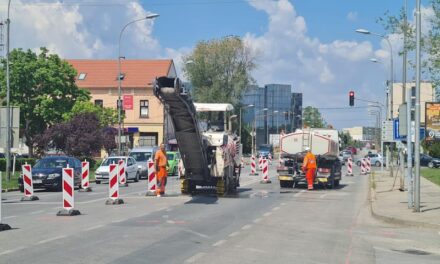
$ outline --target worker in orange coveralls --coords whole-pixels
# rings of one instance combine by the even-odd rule
[[[167,175],[167,169],[166,171],[167,163],[167,158],[165,149],[165,145],[162,143],[160,146],[160,150],[156,151],[155,157],[154,159],[156,176],[157,180],[157,197],[161,197],[162,196],[160,195],[165,193],[165,187]]]
[[[313,190],[313,188],[314,178],[317,166],[316,159],[315,155],[311,152],[309,147],[304,148],[307,152],[304,158],[302,167],[304,172],[306,173],[306,177],[308,186],[308,190]]]

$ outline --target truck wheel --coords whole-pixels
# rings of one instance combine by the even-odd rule
[[[337,187],[340,185],[340,180],[334,180],[334,186]]]
[[[328,183],[328,187],[331,189],[334,189],[335,185],[335,180],[332,178],[329,184]]]

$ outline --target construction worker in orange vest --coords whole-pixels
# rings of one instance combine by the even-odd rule
[[[160,150],[156,151],[155,157],[154,159],[155,169],[157,181],[157,197],[161,197],[162,196],[160,195],[165,193],[165,187],[167,175],[167,169],[166,171],[167,163],[167,158],[165,149],[165,145],[162,143],[160,146]]]
[[[313,186],[315,173],[316,172],[317,164],[315,155],[311,152],[309,147],[306,147],[305,150],[307,152],[304,158],[302,167],[304,172],[306,173],[306,178],[308,186],[308,190],[313,190]]]

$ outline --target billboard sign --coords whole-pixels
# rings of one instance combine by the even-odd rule
[[[440,103],[432,102],[426,102],[425,105],[425,128],[426,140],[433,140],[440,141]]]
[[[123,95],[123,109],[126,110],[133,110],[133,95]]]

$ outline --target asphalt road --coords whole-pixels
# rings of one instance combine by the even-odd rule
[[[80,216],[64,217],[55,215],[61,209],[62,193],[37,192],[40,201],[20,202],[21,192],[3,194],[3,222],[12,226],[13,230],[0,232],[0,263],[223,263],[440,263],[440,230],[418,229],[386,224],[371,218],[368,205],[368,176],[359,176],[355,165],[355,177],[344,177],[339,189],[307,191],[303,188],[293,189],[281,189],[276,179],[275,166],[271,166],[272,184],[260,184],[258,176],[248,176],[249,168],[243,170],[242,184],[237,194],[218,198],[213,190],[205,189],[194,197],[179,195],[179,183],[175,177],[169,177],[166,197],[146,197],[146,182],[130,183],[130,187],[121,187],[121,197],[125,203],[121,205],[104,205],[108,194],[107,185],[92,185],[94,192],[86,193],[75,192],[75,208],[81,212]]]

